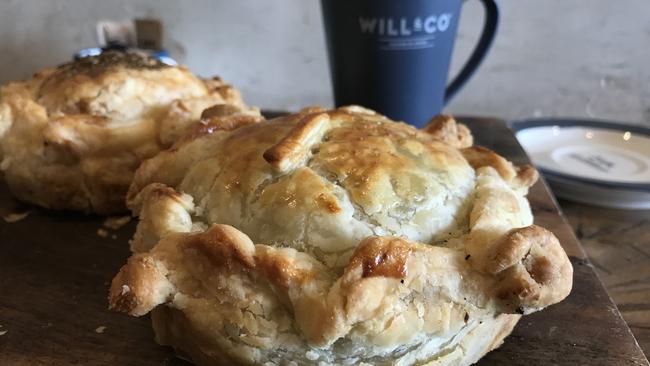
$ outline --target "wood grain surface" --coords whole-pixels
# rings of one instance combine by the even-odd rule
[[[0,186],[0,215],[15,212],[30,212],[26,218],[10,224],[0,219],[0,336],[0,365],[188,365],[185,361],[175,358],[171,349],[156,345],[147,317],[133,318],[107,311],[107,298],[108,283],[129,255],[127,242],[136,227],[133,221],[118,230],[106,229],[105,237],[97,234],[105,218],[66,212],[55,212],[22,205],[13,201],[4,186]],[[532,188],[529,196],[538,224],[550,229],[559,237],[574,265],[574,289],[566,300],[543,311],[524,317],[502,347],[488,354],[477,365],[649,365],[617,309],[594,272],[571,228],[563,219],[545,183],[541,181]],[[478,143],[492,148],[517,163],[527,163],[527,158],[503,122],[490,119],[467,119]],[[623,278],[618,280],[627,286],[629,282]]]
[[[561,206],[566,217],[576,233],[601,279],[611,295],[646,355],[650,354],[650,210],[621,210],[596,207],[561,200]]]

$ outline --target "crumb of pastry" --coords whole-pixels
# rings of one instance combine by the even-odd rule
[[[4,330],[0,331],[0,336],[2,336],[6,334],[7,334],[8,331],[7,330]]]
[[[100,334],[104,333],[104,331],[108,328],[105,326],[100,326],[95,329],[96,334],[97,333]]]
[[[108,236],[108,231],[102,228],[99,228],[97,231],[97,235],[103,238],[109,237]]]
[[[130,292],[130,287],[127,285],[122,285],[121,290],[121,295],[124,295]]]
[[[29,214],[29,212],[25,212],[21,213],[10,213],[3,216],[4,221],[8,223],[14,223],[22,220],[26,218]]]
[[[127,224],[127,223],[131,221],[131,217],[126,215],[124,216],[120,216],[108,217],[102,224],[104,228],[116,230]]]

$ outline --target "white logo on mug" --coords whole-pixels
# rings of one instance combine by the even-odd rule
[[[387,17],[359,17],[359,23],[361,31],[364,34],[384,36],[407,37],[418,33],[431,34],[438,32],[443,32],[447,30],[451,23],[452,13],[444,13],[439,15],[431,15],[425,18],[417,17],[410,20],[404,17],[399,18]]]
[[[425,17],[416,17],[411,19],[404,17],[358,17],[361,34],[379,37],[375,39],[379,48],[383,50],[412,50],[417,49],[430,48],[434,46],[435,34],[447,31],[451,25],[452,13],[443,13],[438,15],[432,15]]]

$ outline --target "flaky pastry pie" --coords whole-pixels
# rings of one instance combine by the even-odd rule
[[[563,300],[572,288],[572,266],[554,234],[535,224],[525,195],[538,176],[532,166],[516,167],[490,150],[473,146],[470,131],[447,115],[434,118],[424,131],[393,121],[364,108],[353,106],[329,111],[312,107],[293,115],[258,123],[236,118],[217,118],[140,166],[128,195],[128,206],[141,218],[130,247],[134,253],[112,281],[109,299],[111,308],[137,317],[150,312],[158,343],[173,346],[183,356],[200,365],[469,365],[500,344],[522,316]]]
[[[8,83],[0,89],[0,166],[10,189],[19,199],[54,209],[70,209],[107,214],[125,210],[125,196],[135,170],[144,159],[151,157],[183,135],[188,127],[197,121],[205,108],[216,104],[215,113],[259,116],[259,110],[245,106],[237,90],[218,79],[201,80],[184,68],[168,66],[154,59],[132,53],[107,52],[98,56],[85,58],[37,73],[30,81]]]

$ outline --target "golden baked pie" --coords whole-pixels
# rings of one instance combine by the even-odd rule
[[[141,165],[129,190],[128,205],[140,219],[132,245],[133,254],[111,283],[110,308],[138,317],[151,312],[157,342],[174,347],[181,355],[200,365],[469,365],[500,344],[522,316],[563,300],[572,288],[572,265],[553,233],[535,225],[525,195],[538,176],[532,166],[516,167],[490,150],[474,146],[468,129],[448,116],[437,117],[423,130],[392,121],[365,108],[353,106],[328,111],[311,107],[296,114],[258,123],[234,117],[218,118]]]
[[[218,104],[222,113],[260,116],[257,109],[247,107],[236,90],[219,79],[201,80],[184,68],[165,65],[157,60],[133,53],[106,52],[98,56],[88,57],[37,73],[31,80],[10,83],[0,88],[0,166],[10,189],[19,199],[54,209],[69,209],[106,214],[125,210],[125,196],[135,170],[142,160],[151,157],[177,140],[189,126],[198,120],[202,111],[209,106]]]

